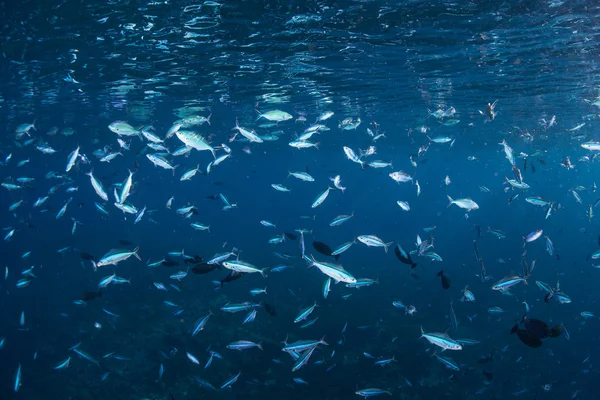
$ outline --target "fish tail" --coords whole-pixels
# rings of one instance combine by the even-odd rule
[[[387,254],[388,250],[389,246],[391,246],[393,243],[394,242],[389,242],[385,244],[384,246],[384,250]]]
[[[140,246],[137,246],[134,250],[134,254],[133,254],[138,260],[142,261],[139,255],[138,254],[138,253]]]
[[[207,120],[206,122],[210,125],[211,125],[210,120],[210,119],[212,115],[212,111],[206,119]]]
[[[443,269],[439,272],[438,272],[436,276],[443,276],[444,272]]]
[[[447,196],[449,202],[447,206],[448,207],[449,207],[453,204],[454,200],[448,195]]]
[[[324,335],[320,340],[320,344],[327,345],[329,345],[327,344],[329,343],[325,342],[325,339],[326,335]]]

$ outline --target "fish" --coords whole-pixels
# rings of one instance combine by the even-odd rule
[[[313,241],[312,245],[314,249],[318,251],[322,255],[334,257],[334,258],[337,262],[339,259],[339,254],[333,254],[333,250],[326,244],[322,242],[317,241]]]
[[[411,269],[412,269],[416,268],[418,264],[413,262],[410,253],[406,252],[399,243],[397,245],[394,250],[394,252],[396,256],[401,262],[405,264],[410,265]]]
[[[451,197],[447,195],[448,203],[448,208],[452,205],[456,205],[460,208],[464,209],[468,211],[475,210],[479,209],[479,208],[478,204],[469,198],[458,199],[456,200],[452,199]]]
[[[96,267],[100,267],[108,265],[116,265],[132,256],[134,256],[141,261],[141,259],[138,254],[139,246],[132,251],[124,250],[114,249],[105,254],[96,264]]]
[[[428,342],[437,346],[445,350],[451,350],[455,351],[462,350],[462,346],[457,342],[444,333],[425,333],[421,326],[421,338],[425,338]]]
[[[450,287],[450,279],[445,275],[443,270],[442,270],[436,274],[441,278],[442,287],[445,289],[449,289]]]

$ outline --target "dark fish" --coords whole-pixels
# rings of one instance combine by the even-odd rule
[[[450,285],[450,279],[445,275],[443,270],[442,270],[436,275],[441,277],[442,287],[445,289],[449,289]]]
[[[533,164],[529,165],[531,166],[532,173],[535,173],[536,171],[535,165]]]
[[[132,241],[123,239],[121,239],[120,238],[119,243],[124,246],[130,246],[135,244]]]
[[[84,292],[81,298],[81,300],[86,301],[86,302],[92,300],[96,298],[102,298],[102,294],[101,290],[96,291],[98,292],[94,292],[88,291]]]
[[[186,258],[184,261],[184,264],[198,264],[202,263],[202,257],[197,255],[194,256],[190,258]]]
[[[94,261],[97,259],[94,256],[88,253],[82,252],[79,253],[81,258],[88,261]]]
[[[546,338],[550,336],[550,329],[547,324],[540,320],[531,318],[524,316],[522,321],[525,327],[525,330],[530,334],[540,339]]]
[[[414,263],[410,255],[410,253],[408,253],[402,248],[400,244],[398,244],[395,248],[394,252],[398,259],[403,263],[411,266],[411,269],[414,269],[417,265],[417,263]]]
[[[321,242],[315,241],[313,243],[313,247],[320,253],[327,256],[331,256],[334,257],[336,261],[339,259],[339,255],[333,256],[331,248],[326,244]]]
[[[484,376],[485,376],[488,381],[492,381],[493,379],[493,374],[490,372],[485,370],[483,371],[482,372]]]
[[[482,231],[479,225],[475,225],[475,227],[477,231],[477,238],[480,238],[481,237],[481,233]]]
[[[244,275],[246,274],[244,273],[243,273],[235,271],[231,271],[227,276],[220,281],[221,287],[223,287],[224,283],[231,282],[240,278]]]
[[[524,161],[523,168],[524,171],[527,171],[527,157],[524,157]]]
[[[218,195],[210,195],[205,197],[208,199],[213,200],[219,199],[221,197]]]
[[[551,328],[549,337],[554,338],[559,336],[563,333],[563,329],[561,325],[557,325],[552,328]]]
[[[192,273],[197,274],[205,274],[210,272],[220,267],[216,264],[210,264],[202,263],[194,266],[191,270]]]
[[[529,347],[536,348],[541,347],[542,343],[541,339],[538,338],[531,334],[525,330],[520,330],[519,328],[516,332],[520,340]]]
[[[84,202],[80,202],[78,205],[79,208],[83,208],[85,204]]]
[[[297,240],[297,235],[296,235],[293,233],[288,232],[284,232],[285,236],[290,240],[295,240],[293,241]]]
[[[494,347],[491,354],[487,356],[481,357],[477,362],[477,363],[482,365],[493,361],[494,359],[494,354],[496,350]],[[518,324],[517,327],[518,329]],[[513,333],[512,331],[511,333]]]
[[[419,164],[425,165],[426,163],[427,165],[428,160],[429,159],[421,159],[420,161],[419,159]]]
[[[168,267],[174,267],[179,265],[179,262],[175,260],[170,259],[166,259],[162,261],[161,265]]]
[[[538,162],[543,165],[545,166],[546,165],[546,161],[543,159],[538,159]]]
[[[272,316],[277,316],[277,313],[275,308],[269,304],[265,302],[263,305],[266,311]]]

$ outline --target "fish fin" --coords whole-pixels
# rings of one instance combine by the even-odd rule
[[[447,196],[449,202],[447,206],[448,207],[449,207],[453,204],[454,200],[448,195]]]
[[[134,250],[134,254],[133,254],[138,260],[142,261],[139,255],[138,254],[138,253],[140,246],[137,246]]]

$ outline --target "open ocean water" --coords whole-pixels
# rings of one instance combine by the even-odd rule
[[[327,400],[372,397],[402,399],[598,399],[598,284],[600,280],[599,183],[600,120],[599,5],[592,1],[215,1],[26,0],[1,2],[0,159],[0,399],[90,400],[275,399]]]

